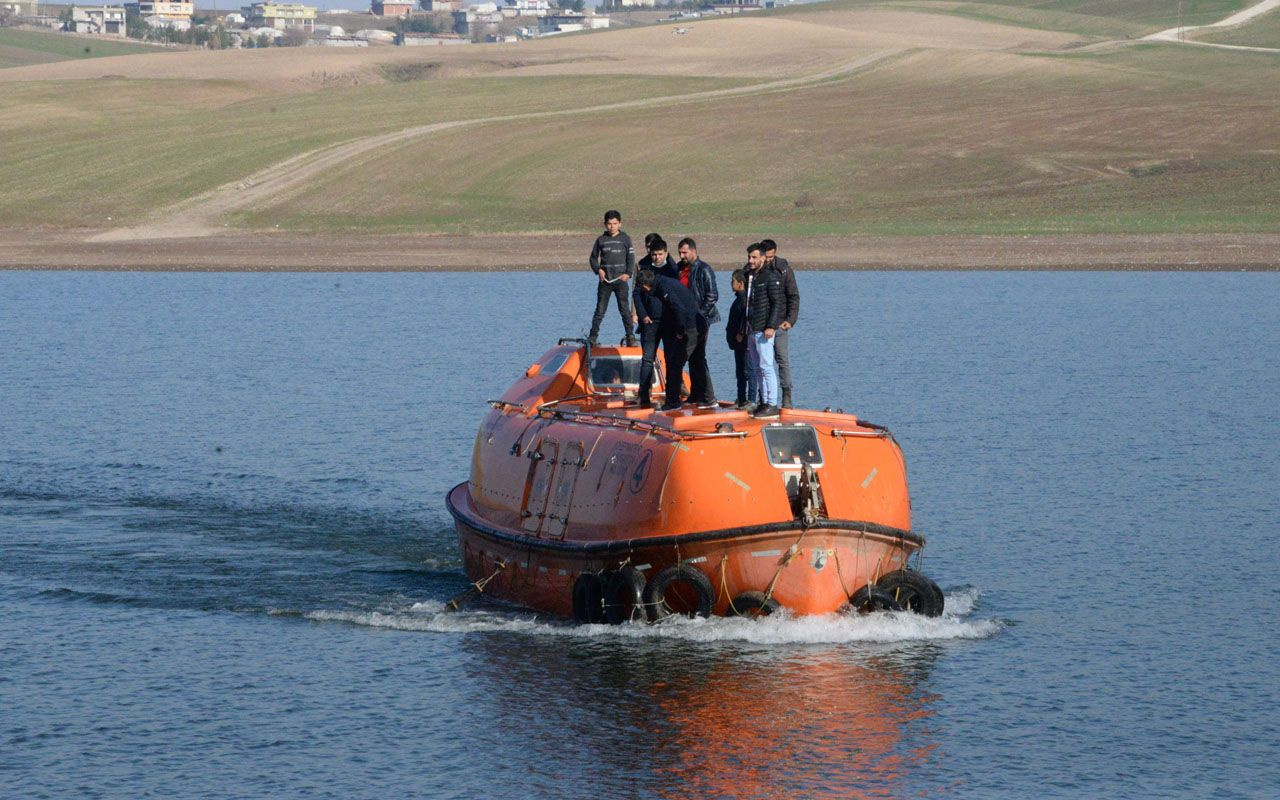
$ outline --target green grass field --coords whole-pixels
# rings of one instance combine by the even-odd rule
[[[0,149],[0,217],[14,223],[100,224],[109,215],[113,222],[141,219],[147,212],[243,177],[302,152],[355,138],[440,121],[590,105],[601,97],[622,100],[733,85],[733,81],[601,77],[592,79],[558,78],[503,79],[489,78],[385,84],[281,96],[265,95],[228,82],[111,80],[8,84],[0,94],[0,138],[13,144]],[[407,162],[395,168],[414,172],[424,166]]]
[[[93,39],[56,33],[0,28],[0,69],[11,67],[67,60],[156,52],[156,47],[107,40]]]
[[[1179,22],[1178,3],[1174,0],[985,0],[981,2],[962,2],[955,0],[836,0],[832,3],[809,4],[773,13],[797,14],[814,13],[837,8],[864,8],[873,6],[949,14],[967,18],[1046,30],[1066,31],[1083,35],[1116,38],[1133,37],[1176,26]],[[1181,19],[1185,25],[1200,25],[1214,22],[1250,5],[1253,0],[1184,0]]]
[[[1199,41],[1257,47],[1280,48],[1280,10],[1274,10],[1255,18],[1244,25],[1228,30],[1205,32],[1199,32],[1193,37]]]
[[[951,56],[920,54],[869,76],[769,97],[769,122],[758,136],[716,121],[750,118],[759,101],[752,97],[646,111],[618,120],[544,120],[509,129],[497,125],[410,142],[355,169],[331,173],[306,192],[239,215],[238,221],[257,227],[460,232],[570,229],[618,196],[653,224],[731,233],[748,232],[766,219],[772,229],[792,234],[855,233],[913,234],[964,233],[1243,231],[1280,231],[1280,208],[1273,197],[1280,182],[1280,153],[1265,146],[1280,123],[1280,111],[1271,100],[1273,73],[1196,48],[1141,46],[1105,53],[1046,57],[1004,56],[989,64],[948,65]],[[635,128],[668,131],[659,141],[616,147]],[[1228,110],[1237,122],[1227,130],[1219,121]]]

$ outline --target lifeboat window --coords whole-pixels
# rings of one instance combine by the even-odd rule
[[[544,374],[553,374],[559,371],[568,359],[569,352],[561,352],[548,360],[542,367],[541,372]]]
[[[763,436],[770,461],[774,466],[795,468],[807,464],[817,467],[822,466],[823,460],[818,438],[815,430],[807,425],[773,425],[763,428]]]
[[[595,389],[610,388],[638,387],[641,367],[641,356],[631,356],[605,355],[607,356],[593,356],[591,360],[591,381]]]

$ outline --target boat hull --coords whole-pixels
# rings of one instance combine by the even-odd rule
[[[620,541],[575,541],[571,539],[544,539],[487,522],[472,501],[467,482],[450,491],[447,505],[456,522],[467,577],[483,585],[484,594],[561,617],[574,617],[574,587],[581,576],[607,574],[631,565],[648,581],[671,566],[684,565],[701,573],[710,585],[712,613],[728,616],[736,611],[732,601],[749,593],[765,594],[789,612],[802,615],[823,614],[841,610],[858,589],[875,583],[880,576],[905,567],[909,556],[925,544],[919,536],[907,531],[863,521],[822,519],[807,527],[794,520],[721,530],[677,532]]]

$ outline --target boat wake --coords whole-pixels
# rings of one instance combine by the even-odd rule
[[[404,608],[367,611],[311,611],[300,615],[310,620],[398,630],[456,634],[498,632],[579,638],[655,640],[674,640],[694,642],[739,642],[772,645],[792,644],[883,643],[987,638],[996,634],[1007,624],[998,620],[970,618],[977,605],[979,590],[967,586],[946,595],[946,614],[935,619],[907,612],[886,612],[863,615],[834,614],[798,617],[782,614],[754,620],[739,618],[673,618],[660,624],[578,625],[516,611],[488,610],[448,611],[444,602],[432,601],[415,602]]]

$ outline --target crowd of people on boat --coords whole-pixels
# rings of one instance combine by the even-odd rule
[[[642,354],[638,401],[642,407],[652,407],[651,394],[658,345],[663,347],[667,375],[664,411],[682,407],[683,373],[687,364],[690,375],[688,401],[703,409],[718,407],[706,355],[710,327],[721,320],[715,270],[698,256],[696,241],[688,237],[679,240],[674,259],[664,238],[652,232],[644,240],[645,255],[638,260],[630,237],[623,231],[621,213],[611,209],[604,214],[604,230],[592,247],[588,265],[598,280],[596,305],[588,341],[596,347],[601,325],[613,297],[622,319],[626,346],[641,346]],[[734,354],[737,385],[736,406],[760,418],[775,418],[793,403],[788,337],[799,316],[799,294],[794,272],[787,260],[777,255],[777,244],[769,238],[748,246],[745,265],[732,273],[731,286],[735,298],[729,311],[725,332],[727,346]]]

